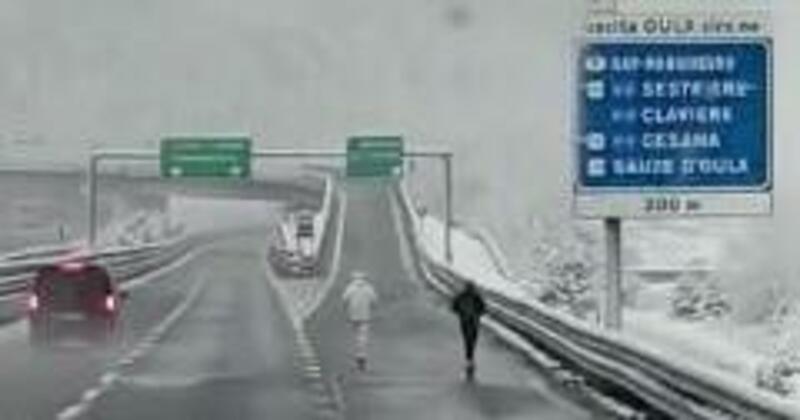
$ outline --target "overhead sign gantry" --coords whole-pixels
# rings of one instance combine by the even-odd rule
[[[253,149],[250,136],[204,135],[189,135],[162,139],[160,150],[96,150],[90,155],[88,165],[88,231],[87,238],[90,245],[94,245],[97,234],[97,174],[100,163],[110,161],[132,162],[139,161],[159,161],[162,178],[214,178],[234,180],[251,177],[253,159],[312,159],[325,158],[343,160],[346,165],[347,176],[387,178],[402,175],[402,166],[406,158],[436,159],[442,162],[444,170],[445,229],[444,238],[445,259],[452,262],[453,179],[452,174],[453,154],[448,151],[405,151],[403,137],[380,135],[352,137],[348,141],[345,150]]]

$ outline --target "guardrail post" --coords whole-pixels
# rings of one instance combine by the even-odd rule
[[[608,218],[604,221],[606,233],[606,246],[607,264],[606,281],[603,299],[602,315],[603,325],[606,329],[619,330],[622,328],[622,308],[621,265],[621,220],[618,218]]]

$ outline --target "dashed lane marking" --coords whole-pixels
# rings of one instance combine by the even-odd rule
[[[83,405],[74,405],[64,410],[57,415],[57,420],[73,420],[84,414],[87,409],[87,407]]]
[[[107,388],[112,386],[118,381],[120,377],[118,373],[114,372],[109,372],[102,375],[100,382],[101,385]]]
[[[104,389],[99,387],[97,388],[91,389],[84,392],[81,398],[81,401],[86,404],[89,404],[99,397],[104,390]]]
[[[311,400],[316,408],[316,414],[319,419],[342,419],[344,405],[341,398],[337,398],[325,381],[320,361],[314,344],[305,330],[305,320],[312,315],[323,302],[339,275],[346,216],[347,200],[345,192],[340,190],[336,237],[333,252],[331,269],[321,285],[311,288],[300,290],[300,294],[289,292],[283,285],[278,282],[269,266],[265,263],[265,271],[267,278],[273,289],[277,291],[279,301],[285,312],[291,320],[294,332],[295,358],[303,379],[308,382]]]
[[[155,327],[129,352],[116,362],[111,365],[109,370],[103,374],[97,384],[83,393],[78,402],[68,406],[58,413],[57,420],[74,420],[84,415],[99,398],[111,389],[113,385],[119,381],[121,369],[131,366],[139,359],[147,354],[154,347],[154,343],[161,340],[166,333],[174,326],[198,299],[206,283],[206,279],[200,279],[195,282],[186,297]]]

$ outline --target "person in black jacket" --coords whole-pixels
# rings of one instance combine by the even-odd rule
[[[477,289],[473,283],[468,282],[462,291],[456,295],[451,304],[451,309],[459,318],[466,359],[466,375],[468,380],[473,380],[475,371],[474,353],[477,342],[481,316],[485,313],[485,302]]]

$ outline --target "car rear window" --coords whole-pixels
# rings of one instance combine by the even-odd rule
[[[35,281],[34,288],[44,307],[57,311],[66,311],[89,310],[96,302],[101,302],[103,298],[111,292],[110,280],[104,270],[94,267],[90,267],[83,270],[75,271],[66,271],[55,268],[47,268],[40,271]]]

